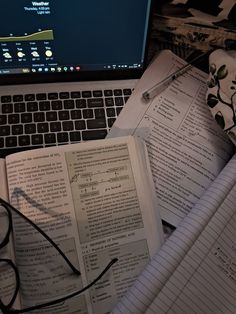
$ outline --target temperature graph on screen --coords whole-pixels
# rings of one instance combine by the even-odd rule
[[[34,33],[21,36],[13,36],[13,35],[1,37],[0,35],[0,42],[11,42],[30,41],[37,41],[52,40],[54,39],[53,30],[42,30],[44,31],[39,31]]]

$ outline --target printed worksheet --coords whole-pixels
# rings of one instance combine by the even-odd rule
[[[160,205],[162,219],[176,227],[196,203],[203,193],[216,177],[232,155],[233,147],[228,138],[216,123],[207,106],[205,97],[207,87],[206,83],[207,74],[193,67],[175,80],[161,93],[149,101],[143,99],[142,94],[151,87],[184,65],[184,61],[169,51],[163,51],[152,63],[139,82],[132,95],[113,126],[107,137],[113,137],[132,134],[145,140],[148,150],[157,195]]]

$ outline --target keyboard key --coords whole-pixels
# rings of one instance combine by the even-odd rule
[[[69,111],[61,111],[57,114],[59,115],[59,120],[63,121],[64,120],[69,120],[70,119],[69,115]]]
[[[50,125],[50,131],[53,132],[60,132],[61,130],[61,122],[51,122]]]
[[[9,104],[3,104],[2,107],[2,113],[4,114],[13,113],[13,104],[11,103],[7,103]]]
[[[62,123],[62,127],[63,131],[70,131],[74,130],[74,126],[72,121],[63,121]]]
[[[120,89],[115,89],[114,92],[114,96],[121,96],[122,94],[122,90]]]
[[[9,136],[10,134],[10,126],[6,125],[4,126],[0,126],[0,136]]]
[[[7,115],[0,115],[0,125],[5,125],[7,122]]]
[[[38,133],[46,133],[50,130],[49,129],[48,123],[38,123],[37,126]]]
[[[6,147],[13,147],[17,146],[17,137],[15,136],[9,136],[7,137],[6,138]]]
[[[105,104],[107,107],[114,106],[114,102],[113,98],[105,98]]]
[[[68,100],[64,100],[64,109],[74,109],[75,105],[74,102],[75,101],[70,99]]]
[[[83,120],[77,120],[79,121],[75,121],[75,129],[78,130],[82,130],[86,129],[85,121]]]
[[[36,94],[36,99],[39,100],[46,100],[47,98],[47,97],[46,93],[38,93],[40,94]]]
[[[100,130],[94,130],[82,131],[82,138],[84,141],[89,140],[101,139],[105,138],[107,134],[107,130],[102,130],[102,129]]]
[[[123,89],[123,94],[126,95],[131,95],[132,92],[131,89]]]
[[[26,124],[24,125],[25,133],[26,134],[32,134],[36,133],[36,125],[34,124]]]
[[[62,99],[68,99],[70,95],[69,94],[68,92],[60,92],[59,94],[59,98]]]
[[[116,119],[114,118],[109,118],[108,121],[108,127],[111,128],[114,123]]]
[[[43,135],[41,134],[34,134],[36,135],[32,135],[32,145],[36,145],[43,144]]]
[[[44,122],[45,120],[45,113],[43,112],[37,112],[33,114],[34,120],[34,122]]]
[[[20,118],[19,114],[12,114],[8,115],[8,123],[11,124],[18,124],[20,120]]]
[[[72,92],[71,93],[71,98],[80,98],[81,96],[81,95],[80,91],[74,91]]]
[[[46,121],[57,121],[57,112],[55,111],[48,111],[50,112],[46,112]]]
[[[88,106],[89,108],[102,107],[104,106],[104,103],[102,98],[92,98],[87,100]]]
[[[0,138],[0,148],[3,148],[4,146],[4,139],[2,138]]]
[[[14,111],[17,113],[21,113],[26,111],[26,106],[24,102],[19,102],[21,103],[15,103],[14,106]]]
[[[113,91],[111,90],[104,90],[104,95],[110,97],[108,96],[113,96]]]
[[[16,125],[12,125],[12,134],[14,135],[18,135],[23,134],[23,125],[22,124],[18,124]]]
[[[125,96],[124,99],[125,104],[128,100],[130,98],[126,96]]]
[[[100,109],[95,109],[95,118],[104,118],[105,116],[105,110],[102,108],[98,108]]]
[[[96,119],[92,120],[87,120],[87,128],[90,129],[102,128],[106,128],[106,120],[104,119]]]
[[[49,111],[50,109],[50,102],[48,101],[43,101],[39,102],[39,110],[42,111]]]
[[[123,106],[124,104],[123,98],[121,97],[115,97],[115,105],[118,106]]]
[[[119,114],[123,108],[124,107],[117,107],[116,110],[118,116]]]
[[[87,106],[87,104],[85,99],[77,99],[76,102],[76,108],[80,109],[88,107]]]
[[[84,98],[88,98],[92,97],[92,92],[90,91],[82,91],[82,97]]]
[[[37,129],[38,133],[45,133],[49,132],[49,128],[48,123],[38,123],[37,125]]]
[[[10,95],[5,95],[7,96],[1,96],[1,101],[2,103],[6,103],[11,102],[12,98]]]
[[[88,118],[93,118],[93,110],[91,109],[85,109],[81,112],[83,113],[83,118],[87,119]]]
[[[58,99],[58,93],[48,93],[48,98],[49,100],[53,100]]]
[[[28,102],[27,105],[27,111],[30,112],[38,111],[38,103],[36,102]]]
[[[31,123],[32,121],[32,113],[22,113],[21,116],[21,123]]]
[[[22,102],[24,99],[23,95],[13,95],[13,102]]]
[[[71,113],[71,119],[76,120],[81,119],[82,116],[81,111],[82,110],[72,110]]]
[[[35,99],[35,94],[26,94],[24,98],[25,98],[25,101],[34,101]]]
[[[60,143],[64,142],[68,142],[69,139],[68,134],[69,133],[64,132],[62,133],[57,133],[57,141]]]
[[[23,136],[19,136],[19,146],[26,146],[30,145],[30,136],[29,135],[25,135]]]
[[[60,100],[56,101],[53,101],[51,102],[52,106],[52,110],[62,110],[62,101]]]
[[[56,134],[52,133],[47,133],[49,134],[44,134],[44,139],[46,144],[52,144],[56,143]]]
[[[103,95],[102,90],[95,90],[92,92],[93,96],[94,97],[102,97]]]
[[[71,132],[69,133],[70,139],[71,142],[77,141],[75,142],[80,141],[81,141],[81,137],[80,132],[73,131],[75,132]]]
[[[108,117],[115,117],[116,116],[116,112],[114,108],[107,108],[106,111]]]

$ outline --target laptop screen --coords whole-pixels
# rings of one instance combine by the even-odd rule
[[[78,76],[84,73],[108,72],[119,73],[131,70],[142,70],[144,66],[146,44],[150,12],[151,0],[88,0],[84,1],[78,0],[47,0],[43,1],[25,0],[1,0],[0,37],[0,78],[5,77],[40,77],[58,76],[70,73]]]

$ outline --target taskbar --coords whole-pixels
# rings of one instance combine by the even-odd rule
[[[89,65],[69,65],[64,66],[52,65],[45,66],[41,65],[37,65],[32,67],[12,68],[8,68],[0,69],[0,75],[15,74],[39,73],[54,73],[69,72],[90,71],[112,70],[131,69],[141,69],[143,65],[142,63],[135,63],[131,64],[121,64]]]

